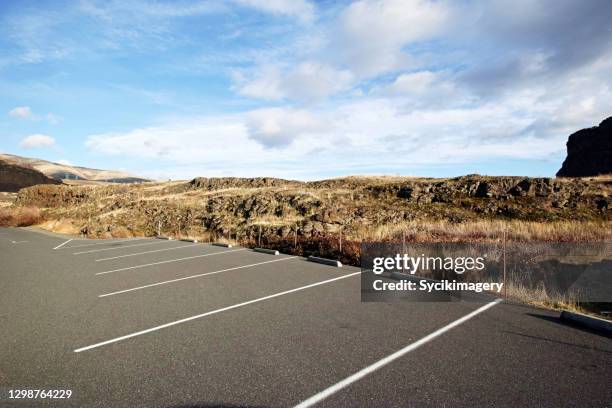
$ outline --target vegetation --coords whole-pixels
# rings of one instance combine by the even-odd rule
[[[360,265],[360,243],[364,241],[419,242],[519,242],[547,241],[556,242],[612,242],[609,212],[612,181],[605,177],[585,179],[536,179],[513,177],[487,177],[472,175],[452,179],[424,179],[393,177],[353,177],[312,182],[308,183],[266,178],[242,179],[235,178],[195,179],[189,182],[149,183],[137,185],[65,186],[36,186],[20,190],[13,206],[4,210],[0,221],[6,225],[38,225],[52,231],[98,237],[150,236],[160,234],[209,241],[226,241],[248,246],[269,246],[286,253],[332,257],[353,265]],[[553,298],[534,289],[510,285],[509,297],[544,305],[575,305],[571,299]]]
[[[35,207],[4,207],[0,209],[0,226],[5,227],[20,227],[36,225],[41,223],[42,221],[41,211]]]
[[[504,228],[516,240],[540,239],[565,241],[606,239],[609,214],[611,182],[605,179],[536,179],[509,177],[485,177],[473,175],[451,179],[435,179],[351,177],[306,183],[269,178],[249,179],[226,178],[210,179],[195,179],[190,182],[150,183],[138,185],[88,186],[37,186],[20,190],[15,205],[40,207],[48,220],[64,220],[80,232],[92,237],[113,235],[118,228],[125,228],[131,235],[153,235],[157,233],[243,240],[265,237],[295,240],[295,236],[309,238],[344,235],[347,239],[359,240],[404,239],[418,241],[495,240]]]

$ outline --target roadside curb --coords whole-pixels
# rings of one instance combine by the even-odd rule
[[[327,265],[337,267],[342,267],[342,263],[340,261],[324,258],[312,256],[308,256],[308,261]]]
[[[436,282],[436,279],[426,278],[410,274],[407,274],[399,272],[394,271],[387,275],[384,275],[392,279],[397,280],[408,280],[417,282],[421,280],[425,280],[431,282]]]
[[[280,253],[279,251],[270,249],[260,248],[254,248],[253,250],[256,252],[264,253],[274,255],[279,255]]]
[[[180,239],[180,241],[187,242],[198,243],[198,240],[196,239],[190,239],[184,238],[186,239]]]
[[[217,246],[229,248],[232,248],[233,247],[232,244],[221,243],[215,242],[216,243],[212,243],[212,245]]]
[[[612,322],[604,319],[599,318],[578,313],[571,312],[567,311],[562,311],[560,315],[560,320],[567,322],[607,334],[612,334]]]
[[[173,238],[169,236],[156,236],[157,239],[168,240],[173,240]]]

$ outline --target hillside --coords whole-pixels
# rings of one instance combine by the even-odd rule
[[[262,241],[294,246],[298,240],[308,246],[317,241],[344,239],[358,242],[365,239],[404,239],[416,241],[441,240],[480,240],[495,239],[508,224],[515,239],[580,240],[611,240],[610,216],[612,181],[608,179],[565,179],[506,177],[490,177],[470,175],[449,179],[426,179],[399,177],[352,177],[310,182],[291,181],[271,178],[197,178],[187,182],[154,183],[126,186],[38,186],[20,190],[17,199],[17,205],[41,207],[49,229],[59,228],[96,237],[144,235],[167,234],[213,239],[224,238],[246,243]]]
[[[30,167],[13,164],[0,159],[0,192],[16,192],[22,188],[40,184],[60,184],[62,182],[48,177],[39,171]]]
[[[77,182],[92,182],[115,183],[135,183],[144,182],[149,180],[124,172],[111,170],[102,170],[83,167],[66,165],[47,161],[42,159],[30,158],[7,154],[0,154],[0,160],[16,165],[26,167],[30,167],[53,179],[60,180],[70,183]]]

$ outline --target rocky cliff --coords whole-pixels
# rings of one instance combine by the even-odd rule
[[[601,122],[599,126],[580,130],[570,135],[567,144],[567,156],[561,168],[556,175],[560,177],[585,177],[612,174],[612,116]]]

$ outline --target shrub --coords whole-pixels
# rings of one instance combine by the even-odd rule
[[[125,227],[121,226],[114,228],[111,232],[112,237],[117,238],[127,238],[132,237],[132,235],[130,231]]]
[[[9,208],[0,208],[0,227],[8,227],[13,225],[12,222],[13,219],[12,212]]]
[[[14,225],[18,227],[29,226],[40,223],[42,221],[42,217],[39,209],[35,207],[23,207],[18,209],[13,213],[13,219]]]
[[[35,207],[12,207],[10,208],[6,208],[0,209],[0,226],[9,227],[20,227],[29,226],[40,223],[43,220],[39,209]]]

